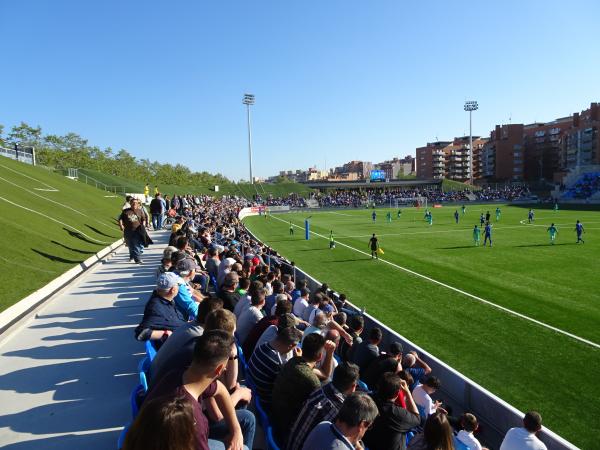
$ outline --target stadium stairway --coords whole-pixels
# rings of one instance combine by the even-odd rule
[[[34,316],[16,325],[0,337],[0,443],[0,448],[7,450],[37,449],[86,450],[113,449],[124,424],[131,419],[129,395],[133,386],[138,382],[137,365],[144,352],[144,346],[133,338],[133,327],[139,323],[144,305],[154,286],[154,274],[168,237],[167,233],[151,233],[155,244],[146,250],[143,255],[144,265],[139,266],[128,262],[128,251],[124,246],[119,248],[115,256],[92,269],[46,303]]]

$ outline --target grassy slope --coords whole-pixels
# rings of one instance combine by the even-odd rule
[[[121,199],[104,197],[105,192],[68,179],[45,169],[33,167],[2,157],[0,161],[0,196],[15,203],[44,214],[79,230],[81,234],[71,228],[35,213],[0,200],[0,225],[2,232],[0,243],[0,267],[2,271],[3,289],[0,298],[0,311],[8,307],[108,245],[120,238],[120,232],[114,219],[120,211]],[[56,192],[41,191],[36,189],[48,189],[44,182],[59,191]],[[77,210],[82,214],[54,203],[50,199]]]
[[[299,183],[263,184],[260,186],[253,186],[248,183],[236,184],[231,183],[220,185],[220,191],[215,195],[242,195],[250,199],[257,192],[263,196],[270,193],[276,196],[285,196],[291,193],[300,193],[304,195],[308,195],[310,189]],[[89,169],[80,169],[80,172],[89,176],[110,186],[122,186],[126,187],[127,192],[143,192],[144,183],[134,180],[130,180],[125,178],[107,174]],[[213,186],[191,186],[169,185],[158,185],[161,192],[168,195],[188,193],[214,195]],[[152,193],[155,185],[151,184]]]
[[[370,259],[340,245],[330,252],[324,239],[316,238],[306,241],[298,234],[290,240],[287,223],[254,217],[246,219],[252,230],[317,278],[348,294],[354,303],[366,306],[371,313],[407,337],[522,410],[539,409],[549,427],[585,449],[593,447],[592,437],[600,431],[596,418],[600,413],[600,387],[595,383],[584,385],[574,378],[565,377],[563,373],[586,374],[587,380],[600,379],[600,351],[553,332],[480,303],[447,289]],[[504,207],[501,222],[495,225],[493,249],[472,247],[471,228],[483,207],[470,206],[460,225],[453,224],[453,208],[434,209],[434,225],[431,229],[422,222],[422,211],[406,209],[401,220],[386,225],[382,209],[377,223],[372,225],[368,212],[364,210],[314,214],[311,222],[312,230],[325,235],[333,228],[339,242],[367,252],[368,234],[376,231],[385,250],[385,259],[596,342],[600,342],[600,297],[595,287],[600,216],[598,212],[561,211],[556,215],[549,211],[538,211],[538,226],[526,226],[519,223],[526,215],[526,209]],[[563,245],[549,246],[545,228],[550,220],[560,223],[558,244],[574,244],[573,224],[578,217],[588,224],[585,246]],[[594,400],[586,404],[587,415],[581,415],[581,397]],[[302,225],[302,215],[291,214],[284,217]],[[358,238],[346,238],[342,236],[365,236]]]

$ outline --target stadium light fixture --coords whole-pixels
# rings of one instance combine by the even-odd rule
[[[477,101],[466,101],[464,105],[464,110],[469,112],[469,147],[470,159],[469,157],[470,163],[470,183],[473,187],[473,162],[474,156],[472,140],[472,112],[478,110],[478,105]]]
[[[253,166],[252,155],[251,132],[250,107],[250,106],[255,104],[255,96],[252,94],[245,93],[242,102],[246,105],[247,111],[247,117],[248,137],[249,159],[249,169],[250,183],[252,184],[254,183],[253,176]]]

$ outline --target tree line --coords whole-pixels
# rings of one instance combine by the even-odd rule
[[[36,159],[39,164],[60,169],[79,168],[96,170],[103,173],[122,177],[143,182],[166,184],[202,186],[221,185],[232,182],[220,174],[211,174],[207,172],[193,172],[182,164],[164,164],[146,159],[138,159],[123,148],[116,152],[110,147],[104,149],[88,144],[88,140],[73,132],[62,135],[44,134],[40,126],[34,127],[22,122],[12,127],[8,133],[4,136],[4,126],[0,124],[0,146],[12,147],[16,144],[23,146],[33,146],[36,150]]]

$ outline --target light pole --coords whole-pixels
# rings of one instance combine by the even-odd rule
[[[251,133],[250,106],[255,103],[255,95],[246,93],[243,99],[243,104],[245,104],[247,108],[247,115],[248,137],[249,159],[249,167],[250,183],[253,184],[252,154]]]
[[[469,112],[469,138],[470,160],[470,181],[472,187],[473,185],[473,159],[474,151],[473,153],[472,134],[472,111],[478,110],[478,105],[477,101],[466,101],[464,106],[464,110]]]

